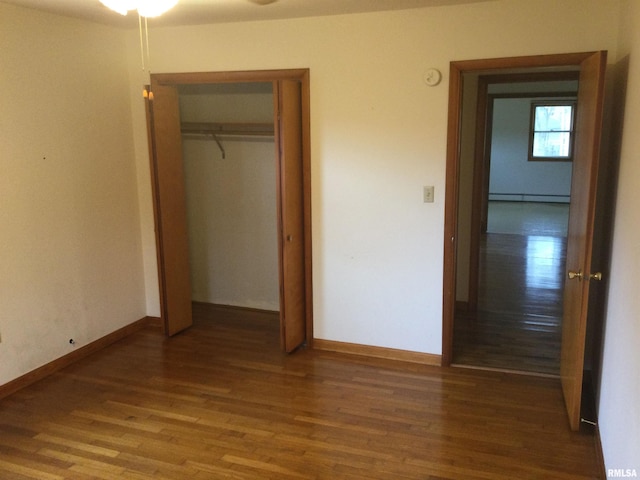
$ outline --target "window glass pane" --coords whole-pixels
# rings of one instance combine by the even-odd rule
[[[535,115],[534,130],[539,131],[571,131],[572,115],[572,106],[568,105],[555,106],[551,105],[545,106],[535,106]]]
[[[533,157],[563,157],[568,158],[570,151],[570,142],[571,138],[569,132],[539,132],[534,133],[533,142]]]

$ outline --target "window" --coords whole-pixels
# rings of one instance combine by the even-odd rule
[[[529,161],[571,161],[573,152],[574,122],[576,102],[544,101],[546,102],[533,102],[531,110],[531,129],[529,155]]]

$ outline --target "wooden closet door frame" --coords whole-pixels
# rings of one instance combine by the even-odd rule
[[[281,80],[296,80],[301,84],[302,146],[302,188],[303,192],[302,205],[304,237],[304,286],[306,345],[312,348],[313,338],[313,306],[312,283],[312,247],[311,224],[311,188],[310,111],[310,74],[309,69],[285,69],[279,70],[212,72],[165,73],[152,74],[153,82],[160,85],[177,87],[181,85],[226,83],[277,82]],[[165,284],[161,243],[161,239],[158,227],[161,207],[155,185],[152,191],[156,231],[155,231],[158,266],[159,287]],[[153,183],[156,176],[152,138],[153,133],[148,114],[148,130],[150,150],[151,178]],[[160,287],[161,306],[163,305],[163,292]],[[164,325],[164,312],[161,313]]]

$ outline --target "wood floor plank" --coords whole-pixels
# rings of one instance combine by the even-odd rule
[[[108,457],[116,457],[119,453],[119,451],[98,446],[87,443],[75,441],[70,439],[52,435],[40,433],[33,437],[35,439],[61,446],[89,452],[95,455],[100,455]]]
[[[66,421],[64,425],[46,421],[41,424],[43,429],[54,435],[62,435],[71,441],[84,441],[97,446],[102,446],[107,449],[113,449],[117,451],[125,447],[136,448],[140,446],[140,442],[126,437],[121,430],[116,430],[114,435],[104,429],[100,429],[100,432],[96,432],[94,428],[90,425],[71,425]]]
[[[66,477],[61,475],[51,474],[42,468],[32,468],[21,465],[17,463],[10,462],[0,459],[0,473],[2,473],[4,478],[8,478],[11,474],[15,479],[18,476],[13,476],[13,474],[19,475],[24,478],[39,480],[65,480]]]
[[[271,317],[196,304],[193,328],[169,340],[154,329],[145,329],[67,368],[0,401],[0,478],[85,480],[90,478],[146,480],[189,479],[433,480],[540,479],[580,480],[598,478],[593,438],[587,434],[571,432],[565,419],[560,384],[556,379],[430,366],[323,351],[302,350],[291,356],[280,354],[278,324]]]

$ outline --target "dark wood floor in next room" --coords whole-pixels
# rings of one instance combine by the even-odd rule
[[[568,430],[559,380],[454,368],[443,368],[311,350],[285,355],[279,351],[276,316],[195,304],[194,327],[172,339],[166,339],[152,326],[0,401],[0,479],[329,479],[334,480],[459,479],[588,479],[599,478],[593,436]]]
[[[478,283],[478,303],[476,311],[456,310],[453,364],[481,368],[517,371],[559,376],[563,309],[563,285],[565,276],[568,212],[568,204],[543,204],[512,202],[489,202],[489,231],[480,236]]]

